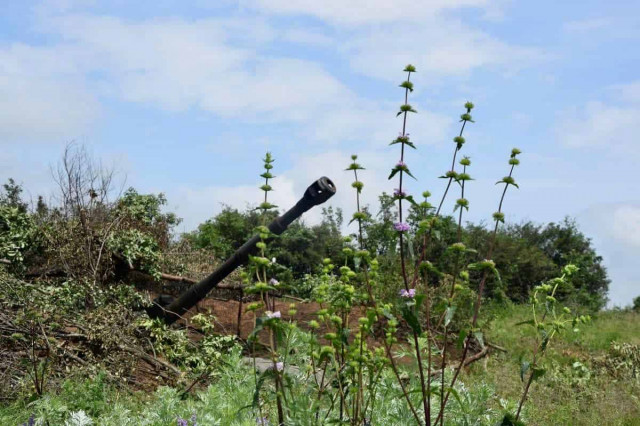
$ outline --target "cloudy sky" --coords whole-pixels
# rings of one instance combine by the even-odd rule
[[[634,263],[640,256],[640,196],[637,173],[640,151],[634,126],[640,114],[640,30],[640,3],[633,1],[401,0],[211,0],[176,1],[4,0],[0,18],[0,180],[12,177],[24,184],[30,197],[52,193],[50,170],[69,141],[86,144],[96,156],[115,166],[127,183],[143,191],[166,192],[172,209],[185,219],[180,230],[190,230],[220,210],[221,202],[242,208],[259,200],[260,157],[269,149],[276,157],[275,203],[289,207],[313,179],[325,174],[335,181],[340,192],[331,202],[350,213],[354,207],[349,175],[343,171],[351,153],[358,153],[365,167],[365,201],[374,205],[378,192],[394,190],[386,175],[398,158],[397,148],[388,146],[402,125],[395,115],[402,98],[403,67],[410,62],[418,68],[411,102],[420,112],[410,117],[408,129],[419,150],[409,152],[407,162],[419,181],[410,184],[411,191],[441,193],[444,185],[436,178],[446,170],[464,101],[473,100],[475,123],[468,130],[465,154],[472,157],[469,220],[489,220],[500,194],[493,183],[506,173],[509,150],[515,145],[523,151],[521,167],[515,173],[521,189],[508,195],[506,206],[508,220],[560,221],[566,216],[574,217],[602,254],[613,281],[610,296],[613,304],[625,305],[640,293],[640,278]],[[306,221],[318,221],[318,212],[311,212]]]

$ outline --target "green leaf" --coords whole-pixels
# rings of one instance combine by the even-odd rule
[[[417,207],[419,207],[415,200],[414,200],[413,196],[409,195],[404,198],[411,203],[413,205]]]
[[[391,172],[391,173],[388,178],[388,180],[392,179],[400,170],[399,168],[394,168]]]
[[[520,373],[521,381],[525,382],[524,381],[525,376],[530,367],[530,363],[527,361],[522,361],[520,369]]]
[[[248,337],[247,340],[250,341],[254,340],[257,338],[257,334],[264,328],[264,321],[262,317],[260,317],[256,319],[256,325],[254,329]]]
[[[483,334],[481,331],[477,331],[473,333],[474,336],[479,343],[482,349],[486,348],[485,347],[484,338],[483,339]]]
[[[498,426],[525,426],[525,423],[520,420],[516,420],[516,418],[514,414],[510,413],[505,413],[505,414],[502,420],[495,425]]]
[[[546,369],[538,367],[536,367],[532,369],[532,380],[534,381],[540,378],[546,373]]]
[[[418,318],[414,310],[410,306],[403,306],[401,311],[403,319],[405,320],[410,327],[416,334],[420,334],[422,332],[420,323]]]
[[[266,379],[270,377],[275,377],[275,370],[269,368],[262,373],[257,379],[256,388],[254,392],[252,406],[253,404],[253,408],[257,408],[259,404],[259,397],[260,391]]]
[[[525,325],[530,325],[535,327],[535,321],[532,319],[530,320],[519,322],[515,324],[516,326]]]
[[[417,180],[411,173],[408,168],[404,170],[404,172],[415,180]]]
[[[413,244],[411,236],[408,232],[405,236],[407,240],[407,245],[410,256],[412,262],[415,262],[415,256]]]
[[[456,306],[449,306],[446,310],[445,312],[444,325],[446,327],[450,324],[451,320],[452,320],[456,310]]]
[[[459,334],[457,344],[458,349],[462,349],[463,347],[464,342],[468,335],[468,331],[466,329],[462,329]]]
[[[546,330],[542,330],[541,335],[542,333],[542,341],[541,346],[541,350],[543,353],[546,349],[550,340],[550,336],[548,332]]]

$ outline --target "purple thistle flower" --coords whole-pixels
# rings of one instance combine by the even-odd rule
[[[188,421],[186,419],[182,419],[179,415],[177,418],[177,426],[188,426]]]
[[[275,286],[279,285],[279,281],[277,279],[273,278],[271,278],[269,282],[270,285]]]
[[[410,226],[406,223],[402,222],[398,222],[394,224],[394,229],[399,232],[405,232],[410,230]]]
[[[401,289],[399,293],[400,297],[407,298],[414,298],[416,294],[416,290],[414,289],[405,290],[407,289]]]
[[[401,160],[396,164],[396,168],[404,168],[406,167],[406,163],[405,163]]]
[[[35,426],[35,414],[31,414],[31,416],[29,418],[27,423],[23,423],[23,425],[21,426]]]
[[[284,363],[282,362],[277,362],[275,365],[275,369],[280,372],[284,370]]]
[[[272,311],[268,311],[265,313],[267,318],[270,319],[277,318],[281,318],[281,313],[280,311],[270,312]]]
[[[194,412],[191,417],[190,420],[192,422],[192,426],[197,426],[197,417],[195,412]]]
[[[396,188],[395,190],[394,188],[394,196],[397,197],[405,197],[406,195],[406,193],[400,189]]]

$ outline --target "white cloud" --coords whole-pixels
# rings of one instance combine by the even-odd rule
[[[72,139],[91,125],[99,114],[99,105],[94,97],[85,89],[83,76],[69,59],[74,53],[68,49],[55,51],[45,48],[38,48],[16,43],[0,48],[0,115],[0,138],[7,142],[18,142],[39,141],[60,142],[60,139]]]
[[[334,43],[332,38],[318,31],[309,30],[301,28],[292,28],[283,30],[281,37],[284,41],[312,46],[318,46],[327,47]]]
[[[636,155],[640,154],[636,141],[635,124],[640,113],[640,81],[633,81],[628,83],[609,86],[606,91],[611,99],[607,102],[599,101],[590,101],[582,106],[575,106],[564,111],[559,114],[559,120],[556,126],[556,134],[559,141],[570,147],[594,147],[598,146],[607,147],[613,151],[623,152],[628,155]]]
[[[640,104],[640,80],[624,84],[622,84],[611,86],[611,90],[617,98],[625,102],[631,103]]]
[[[430,0],[426,1],[404,0],[398,0],[391,2],[384,0],[327,0],[323,1],[311,0],[251,0],[243,3],[269,13],[303,15],[313,16],[331,23],[346,25],[378,24],[386,22],[403,21],[419,22],[426,18],[431,17],[442,11],[466,7],[485,8],[490,2],[483,0]],[[490,10],[495,13],[494,7]]]
[[[640,203],[636,201],[622,203],[593,205],[577,216],[581,227],[588,236],[593,238],[594,245],[598,253],[602,255],[612,281],[609,290],[610,306],[626,306],[630,304],[633,298],[640,295],[640,281],[638,277],[636,264],[640,254]]]
[[[512,72],[544,59],[546,55],[538,49],[510,45],[482,31],[474,29],[451,17],[451,13],[466,8],[474,8],[484,11],[484,19],[501,19],[504,2],[491,2],[483,0],[436,0],[426,1],[404,0],[392,2],[384,0],[357,0],[353,1],[333,0],[322,1],[306,0],[297,1],[281,0],[252,0],[244,4],[271,14],[302,15],[315,17],[324,22],[336,25],[340,33],[334,40],[349,61],[353,69],[365,75],[393,80],[397,79],[398,70],[408,63],[416,64],[421,72],[430,73],[428,83],[432,84],[431,78],[439,78],[445,75],[461,75],[481,67],[492,66]]]
[[[308,132],[305,136],[311,140],[334,145],[343,144],[353,141],[366,141],[367,146],[385,146],[397,136],[394,129],[401,130],[401,118],[395,117],[396,104],[383,104],[354,99],[350,99],[346,104],[341,104],[335,109],[326,111],[309,124]],[[420,104],[413,103],[419,111],[417,115],[410,114],[408,121],[408,130],[416,144],[421,146],[441,143],[448,138],[448,131],[453,121],[452,117],[422,109]]]
[[[594,18],[590,19],[571,21],[564,23],[563,28],[565,32],[575,34],[581,34],[591,32],[595,30],[599,30],[604,29],[611,27],[612,23],[611,19],[605,18]]]
[[[612,215],[613,225],[613,234],[620,242],[640,248],[640,206],[626,205],[622,205],[614,210]]]
[[[614,149],[628,148],[638,150],[634,147],[636,136],[635,127],[640,111],[640,107],[623,107],[610,105],[597,101],[590,101],[582,108],[575,107],[562,113],[560,122],[556,127],[556,134],[559,141],[571,147],[583,147],[604,146]]]
[[[171,209],[184,219],[181,226],[186,232],[195,229],[198,225],[221,211],[223,204],[242,210],[249,206],[254,207],[258,205],[263,194],[257,186],[242,185],[240,186],[213,186],[196,188],[180,187],[166,192],[171,203]],[[281,211],[292,207],[302,194],[295,191],[296,187],[293,182],[285,176],[279,176],[273,185],[275,190],[269,194],[271,203],[279,206]]]
[[[353,69],[363,74],[394,81],[397,80],[398,71],[410,62],[416,66],[424,84],[432,84],[447,76],[465,76],[479,68],[493,68],[511,73],[545,59],[545,55],[540,49],[510,45],[482,31],[476,30],[455,19],[440,17],[413,24],[380,26],[356,33],[344,47]]]

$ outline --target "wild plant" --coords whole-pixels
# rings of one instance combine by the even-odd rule
[[[281,321],[281,312],[276,310],[275,298],[270,297],[270,292],[277,291],[280,282],[271,275],[274,269],[275,260],[270,260],[267,256],[267,241],[275,236],[266,225],[266,213],[278,207],[269,202],[268,195],[273,189],[269,182],[275,177],[271,172],[274,160],[271,154],[267,152],[263,161],[265,170],[260,176],[264,179],[264,183],[260,188],[264,193],[264,199],[258,207],[262,214],[263,222],[256,230],[260,238],[256,245],[258,252],[256,256],[250,256],[247,271],[243,273],[244,282],[248,285],[245,291],[250,294],[258,294],[261,302],[254,302],[248,306],[247,310],[254,312],[255,326],[253,331],[249,337],[249,342],[254,346],[254,362],[255,388],[254,406],[258,410],[259,418],[263,424],[266,424],[260,399],[260,391],[266,379],[274,379],[277,413],[279,424],[284,424],[285,415],[284,408],[284,362],[278,358],[278,344],[282,337],[284,326]],[[259,334],[264,329],[268,335],[267,349],[272,362],[272,367],[259,375],[257,370],[255,356],[255,344]],[[261,316],[257,316],[258,310],[263,310]]]
[[[469,203],[465,196],[466,182],[472,179],[466,169],[472,164],[467,156],[460,160],[462,172],[456,172],[456,158],[465,143],[463,133],[466,125],[473,122],[471,111],[475,106],[470,102],[465,103],[466,112],[459,117],[462,124],[459,134],[454,139],[455,146],[451,167],[442,178],[447,179],[447,185],[436,210],[428,201],[429,191],[423,193],[425,200],[419,204],[405,191],[404,184],[405,176],[414,178],[405,160],[407,147],[417,149],[407,130],[408,113],[418,113],[409,103],[409,94],[414,90],[410,75],[416,71],[415,66],[409,65],[404,69],[408,78],[399,86],[404,88],[404,102],[396,116],[402,116],[402,130],[391,145],[400,145],[400,159],[391,170],[389,180],[397,176],[398,186],[392,195],[397,204],[397,219],[394,228],[397,233],[402,288],[394,305],[384,308],[374,299],[369,276],[364,262],[364,285],[369,295],[369,305],[375,308],[375,312],[386,318],[386,336],[384,344],[388,360],[402,390],[402,394],[417,424],[432,425],[432,406],[431,397],[434,392],[439,393],[439,405],[434,424],[444,424],[446,406],[461,371],[467,360],[471,339],[475,339],[484,346],[482,334],[477,325],[484,287],[489,276],[498,274],[491,259],[496,234],[500,223],[505,222],[502,207],[508,186],[518,186],[512,176],[515,166],[519,164],[517,157],[521,152],[514,148],[509,159],[510,173],[500,181],[504,186],[498,209],[494,216],[495,225],[486,259],[478,262],[466,264],[466,255],[473,252],[461,242],[463,212],[469,209]],[[453,256],[450,285],[441,315],[436,324],[430,324],[431,310],[434,305],[428,277],[430,273],[441,274],[426,257],[428,245],[437,232],[437,226],[443,205],[453,182],[460,186],[460,197],[456,201],[454,212],[458,212],[456,242],[449,247],[448,253]],[[458,338],[463,347],[462,358],[449,383],[445,382],[447,363],[448,327],[456,310],[455,301],[456,291],[469,281],[469,270],[481,275],[470,325],[463,328]],[[419,390],[408,389],[394,360],[393,346],[399,344],[397,336],[399,322],[395,314],[402,318],[410,333],[410,344],[414,352],[419,381]],[[362,222],[366,217],[360,210],[359,196],[364,184],[357,179],[357,171],[363,168],[355,162],[357,157],[353,156],[353,162],[349,169],[354,171],[356,179],[353,185],[356,189],[356,212],[353,219],[358,221],[358,234],[362,241]],[[420,219],[418,229],[412,232],[410,225],[404,220],[403,202],[408,203]],[[436,370],[431,346],[436,344],[435,331],[441,331],[443,337],[440,351],[440,369]],[[422,237],[418,256],[413,255],[412,235]],[[417,392],[421,395],[418,409],[410,396]],[[432,386],[432,378],[436,373],[439,377],[439,386]],[[370,254],[364,253],[362,257],[367,260]]]
[[[437,208],[429,203],[430,191],[422,193],[424,200],[418,203],[405,189],[406,179],[414,177],[407,163],[408,148],[417,149],[407,130],[409,113],[418,113],[408,102],[414,87],[410,76],[417,71],[413,65],[404,68],[408,78],[399,85],[404,89],[404,102],[396,116],[402,116],[402,130],[390,145],[399,145],[400,157],[388,177],[398,181],[391,200],[397,205],[396,222],[392,225],[396,234],[401,290],[390,302],[376,298],[377,289],[390,284],[381,281],[378,262],[366,247],[366,227],[368,213],[360,203],[364,184],[358,173],[364,169],[353,154],[346,170],[353,173],[356,208],[350,223],[356,222],[355,242],[349,236],[344,239],[343,265],[336,265],[332,259],[324,259],[319,281],[312,294],[320,309],[308,326],[316,332],[309,340],[311,372],[306,379],[316,391],[305,411],[314,417],[309,424],[338,423],[356,425],[368,424],[372,418],[379,384],[389,370],[394,377],[408,413],[418,425],[444,425],[447,411],[459,413],[463,401],[457,381],[464,366],[486,354],[483,335],[478,323],[485,285],[488,279],[499,276],[492,258],[498,227],[504,222],[503,203],[509,186],[518,187],[513,176],[520,151],[514,147],[508,161],[510,168],[508,175],[498,182],[503,187],[487,252],[482,260],[477,259],[477,252],[463,244],[462,222],[469,205],[466,195],[471,159],[458,157],[466,141],[463,135],[466,126],[474,121],[471,115],[474,104],[465,102],[465,112],[460,116],[461,128],[455,139],[451,166],[442,177],[447,183]],[[249,292],[259,294],[260,300],[247,308],[255,313],[255,327],[250,340],[254,345],[263,329],[268,335],[267,349],[274,365],[259,375],[256,369],[254,405],[257,409],[258,424],[268,418],[268,408],[262,409],[262,389],[267,379],[273,379],[278,422],[283,425],[286,418],[297,417],[299,400],[290,388],[292,381],[286,371],[285,360],[290,350],[288,342],[296,323],[283,321],[268,293],[276,290],[277,280],[271,277],[273,266],[267,255],[267,242],[272,236],[266,226],[257,228],[261,241],[257,244],[258,255],[251,258],[245,277]],[[431,240],[438,238],[442,209],[454,183],[459,187],[460,192],[453,209],[456,219],[456,238],[444,254],[450,260],[447,271],[438,271],[427,255]],[[472,298],[458,296],[470,294],[473,279],[479,279],[467,322],[457,326],[457,338],[462,354],[457,366],[450,368],[451,324],[459,304]],[[404,352],[403,335],[408,332],[409,349],[418,375],[407,373],[397,360],[398,351]],[[264,212],[274,207],[268,201],[273,158],[267,153],[263,185],[264,199],[259,208]],[[481,346],[481,352],[470,356],[471,345],[475,343]],[[368,340],[381,342],[382,348],[369,348]],[[442,300],[434,300],[436,285]],[[355,313],[357,324],[351,324]],[[456,402],[448,404],[451,395]],[[418,224],[413,230],[410,223]],[[320,339],[319,330],[325,331]]]
[[[572,315],[571,309],[565,306],[560,309],[556,294],[558,289],[568,285],[568,279],[579,270],[574,264],[568,264],[562,270],[562,275],[552,279],[548,282],[535,287],[530,299],[532,319],[519,323],[519,325],[531,325],[538,332],[530,360],[522,360],[521,364],[520,375],[524,385],[523,391],[515,417],[515,423],[519,421],[523,407],[533,382],[541,378],[546,373],[546,369],[540,365],[541,360],[546,353],[553,338],[562,335],[569,327],[574,332],[579,332],[578,324],[588,323],[591,319],[589,315]]]

